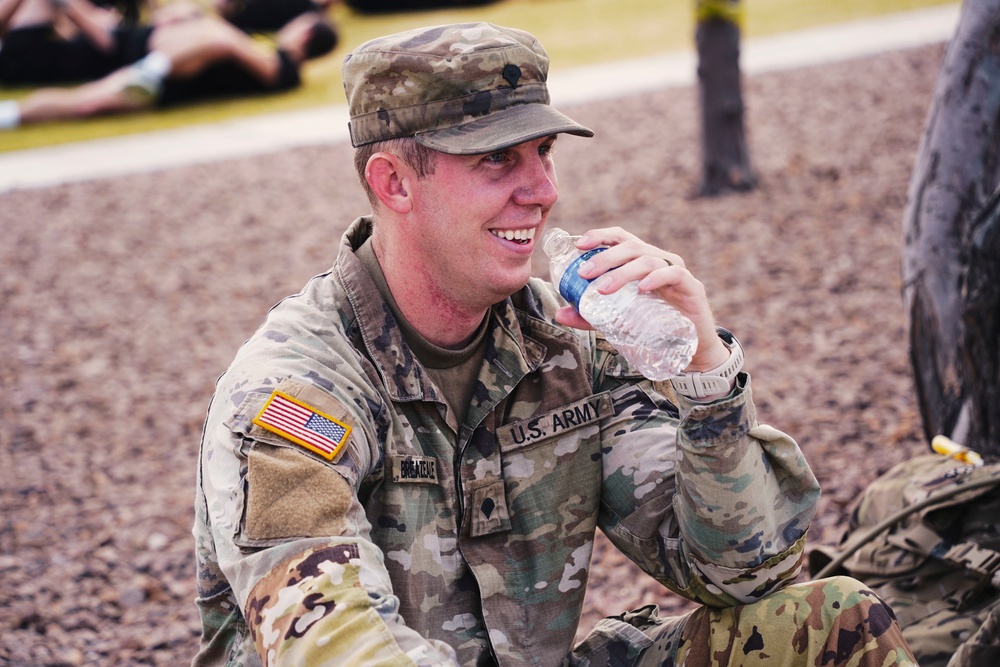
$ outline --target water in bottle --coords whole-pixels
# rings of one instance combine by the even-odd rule
[[[666,380],[679,374],[690,362],[697,348],[697,335],[693,323],[675,308],[653,294],[639,291],[636,282],[629,283],[612,294],[603,295],[578,273],[579,267],[593,255],[606,249],[602,247],[580,252],[576,247],[575,238],[562,229],[554,228],[545,235],[542,248],[551,261],[550,273],[554,285],[566,300],[628,360],[632,366],[646,377],[653,380]]]

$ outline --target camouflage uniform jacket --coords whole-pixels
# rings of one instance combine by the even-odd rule
[[[590,332],[566,329],[553,322],[560,300],[549,285],[537,279],[491,311],[486,354],[465,423],[460,425],[404,341],[389,309],[354,252],[371,231],[364,217],[347,230],[334,268],[273,308],[262,327],[245,343],[220,381],[206,421],[201,450],[195,529],[203,649],[194,664],[443,664],[560,665],[568,658],[579,623],[597,526],[644,570],[678,593],[708,605],[729,606],[762,598],[797,576],[805,534],[820,492],[797,443],[777,430],[757,423],[745,374],[730,397],[708,405],[674,405],[650,382],[631,373],[619,356]],[[308,416],[322,415],[353,429],[331,461],[254,421],[276,390],[305,407]]]

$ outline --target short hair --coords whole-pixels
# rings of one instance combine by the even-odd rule
[[[437,152],[420,144],[412,137],[402,137],[366,144],[355,148],[354,164],[362,186],[373,208],[377,208],[379,200],[365,178],[365,171],[369,160],[375,153],[382,152],[390,153],[399,157],[414,170],[418,178],[423,178],[434,173],[438,156]]]
[[[336,30],[328,20],[320,18],[311,27],[309,36],[305,46],[305,59],[311,59],[320,57],[329,53],[335,48],[339,41],[339,36]]]

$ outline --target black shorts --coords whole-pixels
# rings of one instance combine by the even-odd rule
[[[149,41],[154,28],[147,25],[122,25],[115,29],[115,50],[113,56],[120,67],[134,63],[141,59],[149,53]]]
[[[416,11],[432,9],[441,9],[468,6],[478,6],[490,4],[498,0],[345,0],[348,6],[362,13],[375,14],[405,11]]]
[[[115,33],[115,45],[111,53],[104,53],[81,35],[68,39],[61,38],[48,24],[16,28],[8,31],[0,44],[0,83],[10,86],[30,86],[80,82],[100,79],[118,68],[136,61],[148,53],[148,41],[152,28],[143,26],[117,29]]]
[[[231,23],[245,32],[270,32],[277,31],[290,21],[303,13],[321,11],[320,7],[311,0],[244,0],[238,10],[227,18]]]
[[[88,79],[107,57],[95,48],[82,41],[64,39],[55,33],[50,24],[14,28],[5,34],[0,45],[0,83],[7,85],[36,85],[78,81]]]
[[[210,66],[195,76],[187,79],[176,79],[168,77],[164,82],[163,91],[156,104],[159,108],[197,101],[227,97],[235,97],[282,92],[296,88],[301,84],[299,68],[284,50],[278,49],[277,54],[280,60],[279,74],[275,82],[266,84],[237,62],[230,60],[223,61]]]

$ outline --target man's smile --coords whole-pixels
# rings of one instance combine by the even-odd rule
[[[529,242],[534,238],[535,232],[535,227],[519,229],[498,230],[494,229],[489,230],[495,237],[511,241],[515,241],[523,244]]]

